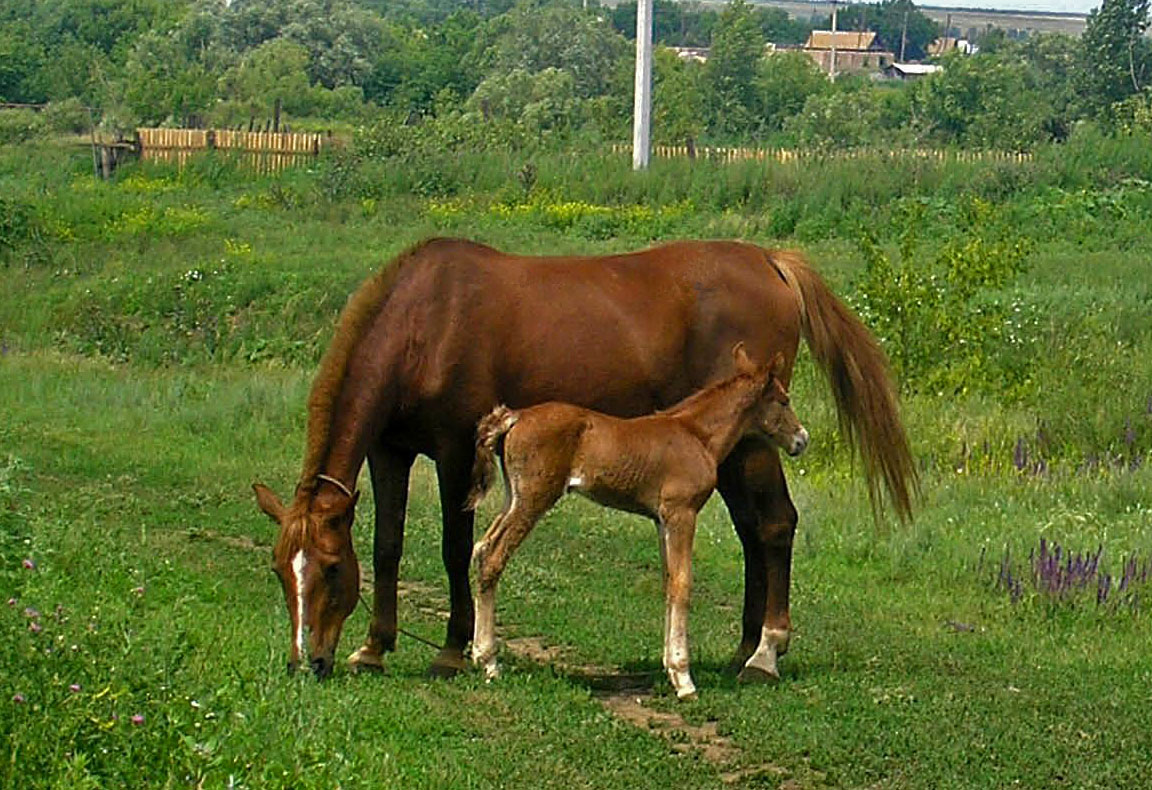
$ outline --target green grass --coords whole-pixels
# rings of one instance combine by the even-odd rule
[[[1016,299],[1043,318],[1028,330],[1028,385],[1009,392],[986,380],[956,392],[920,392],[905,399],[905,418],[925,479],[918,519],[906,527],[872,523],[863,484],[837,437],[825,387],[805,362],[793,386],[793,403],[815,439],[811,453],[787,466],[800,517],[793,576],[794,642],[775,687],[741,687],[722,670],[736,644],[743,573],[739,544],[717,499],[705,509],[697,539],[691,637],[699,702],[678,704],[660,670],[662,611],[658,550],[650,523],[569,497],[541,523],[503,577],[498,607],[501,637],[540,637],[564,658],[542,663],[504,653],[505,674],[490,685],[473,672],[446,683],[425,679],[432,650],[403,635],[385,675],[351,676],[341,667],[327,684],[285,674],[288,619],[269,561],[274,528],[255,508],[248,485],[257,478],[286,495],[298,470],[308,383],[336,310],[364,274],[425,234],[453,232],[524,252],[612,251],[648,243],[647,227],[628,220],[600,239],[595,226],[503,219],[488,208],[516,189],[463,194],[458,209],[435,216],[425,195],[322,196],[323,173],[256,179],[203,164],[183,174],[149,171],[106,185],[83,181],[83,162],[35,150],[0,152],[0,188],[37,222],[32,233],[9,221],[0,281],[0,595],[0,641],[0,787],[718,787],[735,778],[741,787],[1143,787],[1152,768],[1147,735],[1152,729],[1149,605],[1097,607],[1092,591],[1060,602],[1028,587],[1018,603],[994,583],[1005,550],[1021,565],[1042,536],[1077,552],[1104,546],[1104,563],[1114,574],[1126,555],[1152,556],[1152,470],[1119,470],[1152,452],[1152,297],[1143,193],[1123,197],[1123,211],[1093,209],[1115,189],[1040,156],[1049,183],[1009,194],[994,205],[1014,217],[1052,213],[1049,187],[1090,190],[1066,225],[1042,226],[1029,272],[989,299]],[[422,461],[413,478],[403,565],[402,628],[441,641],[447,602],[434,474]],[[723,764],[672,747],[686,735],[627,724],[603,706],[581,665],[651,676],[650,709],[714,728],[734,749]],[[669,205],[708,187],[722,204],[753,171],[732,171],[723,185],[673,168],[610,196],[623,177],[578,177],[560,160],[541,164],[541,180],[573,178],[572,199],[600,206]],[[701,200],[674,235],[748,235],[770,243],[773,220],[762,207],[733,204],[724,212]],[[849,294],[864,262],[845,221],[805,246],[839,293]],[[958,174],[944,172],[924,188],[938,195],[923,235],[949,237]],[[1014,469],[1016,442],[1050,462],[1043,475]],[[361,559],[370,556],[372,504],[364,500],[355,537]],[[347,623],[341,651],[353,649],[368,627],[363,607]],[[820,190],[852,192],[842,184],[795,188],[801,201],[824,205]],[[879,204],[868,216],[887,229],[893,216]],[[499,162],[479,171],[497,189]]]

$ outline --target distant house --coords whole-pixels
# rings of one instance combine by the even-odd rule
[[[964,54],[974,54],[975,48],[968,39],[949,37],[939,37],[928,46],[927,53],[930,57],[938,56],[955,51]]]
[[[893,53],[883,50],[876,38],[876,32],[837,31],[813,30],[802,49],[819,67],[822,71],[828,72],[831,68],[833,49],[835,53],[835,69],[837,73],[879,70],[895,60]]]
[[[941,66],[929,64],[903,63],[897,63],[893,62],[883,68],[883,72],[884,76],[890,79],[908,80],[913,79],[919,79],[927,75],[943,70]]]
[[[710,48],[704,47],[669,47],[681,60],[691,61],[701,63],[707,62],[710,50]]]

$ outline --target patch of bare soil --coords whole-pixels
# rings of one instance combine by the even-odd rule
[[[190,529],[185,533],[189,541],[208,541],[221,543],[236,548],[251,550],[270,551],[272,546],[268,543],[257,541],[247,536],[229,535],[208,529]]]
[[[728,737],[718,734],[718,722],[712,721],[698,725],[690,724],[678,713],[658,710],[649,705],[654,698],[650,690],[657,676],[653,673],[627,673],[611,668],[570,663],[564,659],[570,651],[564,647],[548,643],[540,637],[519,637],[504,641],[502,648],[521,659],[535,663],[545,664],[591,688],[595,699],[615,717],[626,723],[668,740],[672,751],[684,755],[696,754],[711,764],[721,768],[732,766],[739,761],[741,750]],[[781,777],[787,774],[787,770],[769,762],[721,771],[720,778],[726,784],[736,784],[753,777],[768,774]],[[787,781],[781,787],[794,789],[799,786]]]

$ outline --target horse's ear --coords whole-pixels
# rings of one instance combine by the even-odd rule
[[[262,511],[278,524],[282,523],[282,520],[286,510],[274,492],[262,484],[257,482],[252,487],[256,497],[258,505]]]
[[[757,368],[746,352],[744,341],[738,341],[733,347],[732,351],[733,361],[738,372],[743,373],[753,372]]]

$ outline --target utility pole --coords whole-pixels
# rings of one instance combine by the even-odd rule
[[[834,83],[836,74],[836,49],[837,27],[837,0],[832,0],[831,37],[831,50],[829,70],[829,80]]]
[[[633,139],[633,170],[646,169],[649,163],[650,143],[651,87],[652,52],[652,20],[653,0],[637,0],[636,53]]]
[[[907,5],[904,12],[903,21],[900,53],[900,57],[899,59],[901,63],[905,63],[905,57],[906,37],[908,16],[909,10]]]

